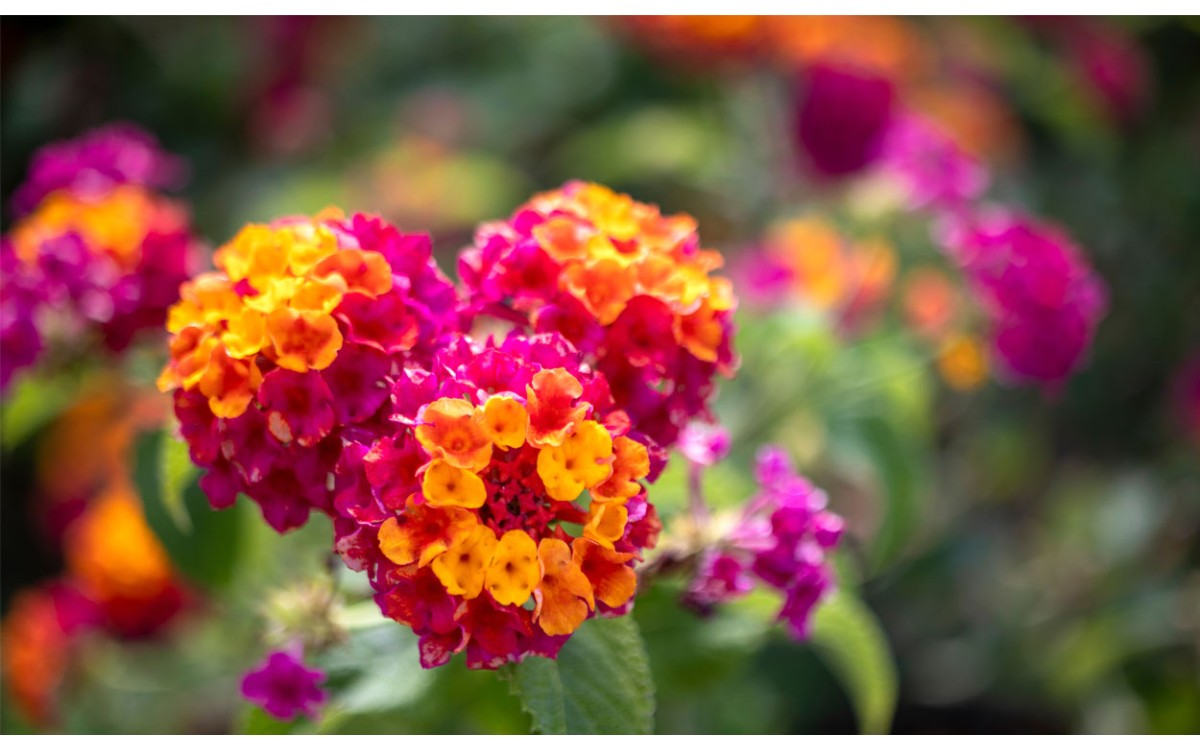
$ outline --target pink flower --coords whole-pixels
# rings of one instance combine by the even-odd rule
[[[260,706],[271,716],[284,721],[290,721],[302,713],[313,719],[317,719],[317,710],[327,697],[325,692],[317,686],[326,678],[322,671],[306,668],[298,648],[272,652],[258,668],[246,674],[241,684],[242,695],[248,701]]]
[[[74,140],[53,143],[42,148],[34,155],[27,180],[17,190],[13,202],[18,215],[33,210],[50,192],[66,189],[84,195],[102,194],[117,185],[128,184],[159,188],[176,187],[186,170],[181,159],[162,150],[155,136],[130,123],[114,123],[94,130]]]
[[[1016,380],[1056,384],[1063,381],[1077,368],[1107,307],[1106,286],[1071,240],[1057,228],[1011,212],[1000,210],[984,213],[954,225],[943,237],[948,254],[959,264],[991,324],[993,348],[1010,376]]]
[[[710,612],[716,605],[739,598],[752,590],[755,580],[781,592],[786,598],[778,617],[798,640],[808,637],[812,611],[834,587],[833,570],[827,555],[839,544],[844,525],[841,518],[825,509],[826,496],[796,472],[786,454],[780,447],[768,446],[759,452],[755,474],[761,489],[746,505],[734,529],[720,542],[702,553],[697,571],[685,595],[685,603],[703,613]]]
[[[709,424],[698,422],[691,422],[681,431],[679,445],[680,451],[692,462],[701,466],[712,466],[727,455],[731,446],[729,432],[719,424]]]
[[[948,136],[931,123],[917,116],[906,115],[895,119],[884,138],[880,160],[880,169],[898,181],[906,193],[910,208],[952,212],[964,208],[983,193],[989,181],[989,175],[986,166],[965,152]]]

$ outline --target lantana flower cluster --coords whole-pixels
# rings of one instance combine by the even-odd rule
[[[208,470],[200,482],[215,507],[226,507],[243,492],[260,505],[267,521],[280,532],[302,525],[314,508],[334,518],[335,548],[350,568],[366,572],[383,612],[418,633],[422,665],[436,667],[461,651],[472,668],[495,668],[533,654],[552,656],[587,618],[626,613],[638,586],[634,567],[662,528],[644,487],[660,472],[681,424],[706,413],[716,374],[732,372],[731,319],[735,303],[728,280],[712,275],[722,262],[718,253],[700,248],[693,218],[662,216],[657,209],[597,185],[570,183],[562,189],[534,197],[508,221],[483,226],[461,260],[465,290],[457,293],[432,262],[427,235],[407,235],[369,216],[299,218],[246,228],[214,255],[217,269],[186,283],[168,321],[171,357],[158,385],[170,393],[193,460]],[[511,330],[485,337],[467,332],[498,324]]]
[[[706,415],[716,375],[730,376],[737,363],[731,346],[734,300],[729,279],[712,274],[723,265],[720,253],[701,248],[695,220],[686,215],[663,216],[657,208],[593,183],[569,182],[560,189],[539,194],[517,209],[509,220],[485,224],[477,231],[474,246],[460,254],[459,265],[470,313],[512,321],[535,332],[559,332],[584,353],[589,363],[606,375],[616,399],[636,427],[661,447],[674,444],[680,428],[692,418]]]
[[[734,600],[752,591],[757,583],[781,593],[785,599],[778,617],[796,639],[808,638],[813,610],[834,588],[834,573],[829,555],[839,543],[844,527],[843,519],[826,509],[827,501],[825,494],[796,472],[787,454],[780,447],[770,446],[759,452],[755,472],[760,490],[742,510],[731,531],[702,553],[696,573],[685,595],[685,601],[704,613],[719,605]]]
[[[349,567],[367,571],[384,614],[411,627],[420,637],[421,663],[427,667],[438,666],[465,649],[468,666],[494,668],[532,653],[551,657],[583,621],[596,614],[621,614],[628,609],[637,586],[633,568],[644,548],[653,546],[661,527],[641,481],[651,472],[651,456],[622,411],[615,408],[605,378],[583,366],[581,355],[557,333],[527,337],[514,332],[503,341],[480,344],[463,337],[434,359],[434,373],[409,369],[394,391],[394,431],[361,450],[359,481],[338,498],[349,519],[338,520],[338,548]]]
[[[139,331],[160,329],[168,308],[177,298],[177,288],[195,269],[198,249],[186,207],[151,190],[171,169],[175,159],[161,152],[153,138],[130,126],[97,132],[78,141],[49,146],[36,156],[29,182],[17,191],[17,208],[27,212],[0,244],[0,342],[6,352],[0,374],[0,388],[5,388],[16,371],[33,364],[49,342],[76,343],[81,336],[96,336],[111,352],[123,351]]]
[[[268,523],[281,532],[304,524],[313,509],[332,514],[335,490],[329,480],[341,457],[346,430],[374,430],[386,421],[392,382],[409,359],[427,359],[456,321],[454,289],[432,262],[428,236],[404,234],[380,219],[359,215],[347,218],[331,217],[285,219],[270,225],[249,225],[213,256],[217,270],[197,276],[181,288],[181,300],[169,313],[171,359],[159,379],[159,389],[175,393],[175,409],[194,461],[210,471],[201,481],[214,507],[229,507],[241,491],[258,503]]]

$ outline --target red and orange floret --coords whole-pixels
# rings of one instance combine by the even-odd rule
[[[561,367],[536,370],[523,389],[489,393],[470,382],[463,397],[440,397],[422,407],[413,424],[376,443],[364,459],[365,474],[384,503],[395,508],[370,534],[377,535],[376,550],[340,546],[351,567],[368,567],[384,614],[412,627],[421,637],[421,661],[426,668],[442,664],[465,649],[469,667],[495,668],[533,653],[552,657],[570,634],[595,613],[621,614],[629,607],[637,586],[633,566],[657,535],[658,522],[640,481],[650,473],[650,457],[645,445],[624,432],[628,420],[601,413],[583,398],[584,386],[572,371]],[[410,476],[403,466],[412,466],[414,454],[420,465]]]

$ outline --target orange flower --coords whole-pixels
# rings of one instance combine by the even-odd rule
[[[327,257],[315,266],[313,274],[316,278],[327,280],[345,287],[345,291],[362,293],[372,297],[378,297],[391,289],[393,281],[391,267],[384,256],[378,252],[347,249]]]
[[[275,354],[275,361],[280,366],[293,371],[303,373],[311,369],[321,370],[332,364],[343,344],[343,337],[333,317],[326,313],[291,309],[286,307],[272,310],[266,319],[266,331],[271,341]]]
[[[495,549],[493,558],[487,569],[485,583],[488,590],[497,603],[504,605],[522,605],[528,600],[542,579],[542,572],[537,545],[524,530],[509,530],[501,537]]]
[[[591,584],[596,598],[610,607],[620,607],[630,600],[637,591],[637,578],[635,572],[625,564],[634,557],[634,553],[619,553],[581,537],[573,542],[573,560]]]
[[[255,362],[237,359],[230,356],[224,346],[209,338],[202,349],[210,349],[208,361],[197,384],[198,390],[209,399],[209,406],[215,416],[222,418],[234,418],[244,413],[252,400],[262,380],[261,374]]]
[[[118,484],[93,502],[84,515],[69,531],[65,546],[66,565],[74,579],[80,581],[89,595],[100,602],[119,600],[150,600],[174,584],[174,572],[165,550],[145,521],[139,499],[128,486]]]
[[[562,367],[540,371],[534,375],[531,385],[527,387],[527,408],[529,417],[528,440],[534,446],[558,446],[574,428],[575,424],[587,416],[587,407],[583,405],[573,406],[574,401],[582,396],[583,388],[577,379]]]
[[[483,482],[478,476],[470,471],[458,468],[441,459],[435,459],[426,468],[422,485],[422,492],[428,504],[433,507],[455,506],[467,508],[480,508],[486,499],[486,490]]]
[[[947,384],[958,391],[970,391],[978,389],[986,380],[988,373],[988,362],[986,352],[977,337],[958,334],[948,338],[943,345],[937,359],[938,370]]]
[[[484,406],[484,425],[495,446],[502,448],[518,448],[525,443],[529,417],[525,407],[516,399],[506,396],[495,395],[488,398]]]
[[[636,481],[647,476],[650,470],[649,453],[645,446],[625,436],[621,436],[613,439],[614,459],[612,476],[602,484],[592,489],[591,493],[594,499],[601,501],[623,503],[640,492],[643,487]]]
[[[433,560],[431,569],[445,587],[448,594],[463,596],[466,600],[479,597],[485,582],[485,578],[497,547],[498,541],[494,532],[485,525],[476,525],[465,537]]]
[[[427,565],[436,557],[465,539],[478,525],[475,516],[467,510],[454,507],[439,508],[415,504],[410,500],[404,514],[387,519],[379,529],[379,550],[390,560],[398,565],[408,565],[414,563],[421,567]]]
[[[566,635],[575,631],[595,607],[592,585],[573,559],[571,548],[562,540],[546,538],[539,543],[538,552],[544,571],[539,589],[535,593],[536,606],[534,618],[548,635]]]
[[[487,466],[492,457],[492,443],[479,409],[463,399],[441,398],[428,405],[421,416],[422,423],[415,430],[416,438],[431,456],[442,459],[451,466],[476,472]]]
[[[601,502],[594,501],[589,508],[588,518],[583,530],[584,537],[608,549],[614,549],[614,543],[622,538],[628,517],[628,511],[622,504]]]

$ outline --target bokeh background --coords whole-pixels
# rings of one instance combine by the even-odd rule
[[[842,572],[876,616],[896,671],[894,732],[1200,732],[1200,27],[1194,19],[799,19],[773,28],[769,51],[758,21],[559,18],[263,19],[6,19],[0,30],[0,191],[5,232],[15,219],[9,202],[37,148],[112,121],[136,122],[189,165],[178,196],[190,204],[196,233],[214,248],[245,223],[335,206],[379,213],[407,230],[428,230],[446,272],[478,222],[506,216],[532,193],[578,178],[597,181],[697,220],[706,246],[721,249],[738,284],[740,375],[723,386],[715,409],[734,437],[731,456],[705,474],[705,495],[716,508],[735,508],[754,491],[749,467],[760,444],[781,442],[849,523]],[[938,269],[952,296],[968,294],[939,253],[930,218],[904,208],[869,169],[822,170],[795,131],[814,64],[861,55],[907,107],[938,123],[992,173],[987,199],[1017,207],[1067,230],[1109,289],[1108,312],[1075,375],[1053,387],[1014,383],[991,365],[921,336],[918,270]],[[4,732],[50,727],[68,731],[224,731],[253,728],[235,694],[238,675],[259,658],[272,629],[324,623],[334,600],[357,585],[328,572],[326,522],[277,538],[246,504],[212,515],[198,503],[188,533],[172,535],[150,507],[147,519],[185,580],[183,611],[163,627],[91,635],[53,675],[47,655],[63,650],[36,627],[5,640]],[[163,355],[152,340],[126,361],[57,362],[15,384],[3,403],[2,606],[8,623],[20,594],[78,565],[80,534],[63,532],[89,504],[97,473],[126,471],[138,429],[161,420],[167,405],[149,388]],[[682,582],[665,577],[638,597],[636,610],[657,685],[658,732],[835,732],[856,730],[855,693],[892,697],[888,673],[851,689],[810,646],[791,641],[756,597],[703,620],[677,602]],[[361,611],[347,605],[333,621],[349,633],[323,662],[338,698],[324,730],[526,732],[529,723],[503,682],[461,666],[423,673],[400,627],[356,626]],[[842,274],[834,297],[808,287],[768,300],[745,282],[772,231],[800,220],[885,249],[868,273]],[[51,685],[53,720],[32,719],[10,695],[21,678]],[[666,521],[685,505],[685,475],[676,467],[651,492]]]

